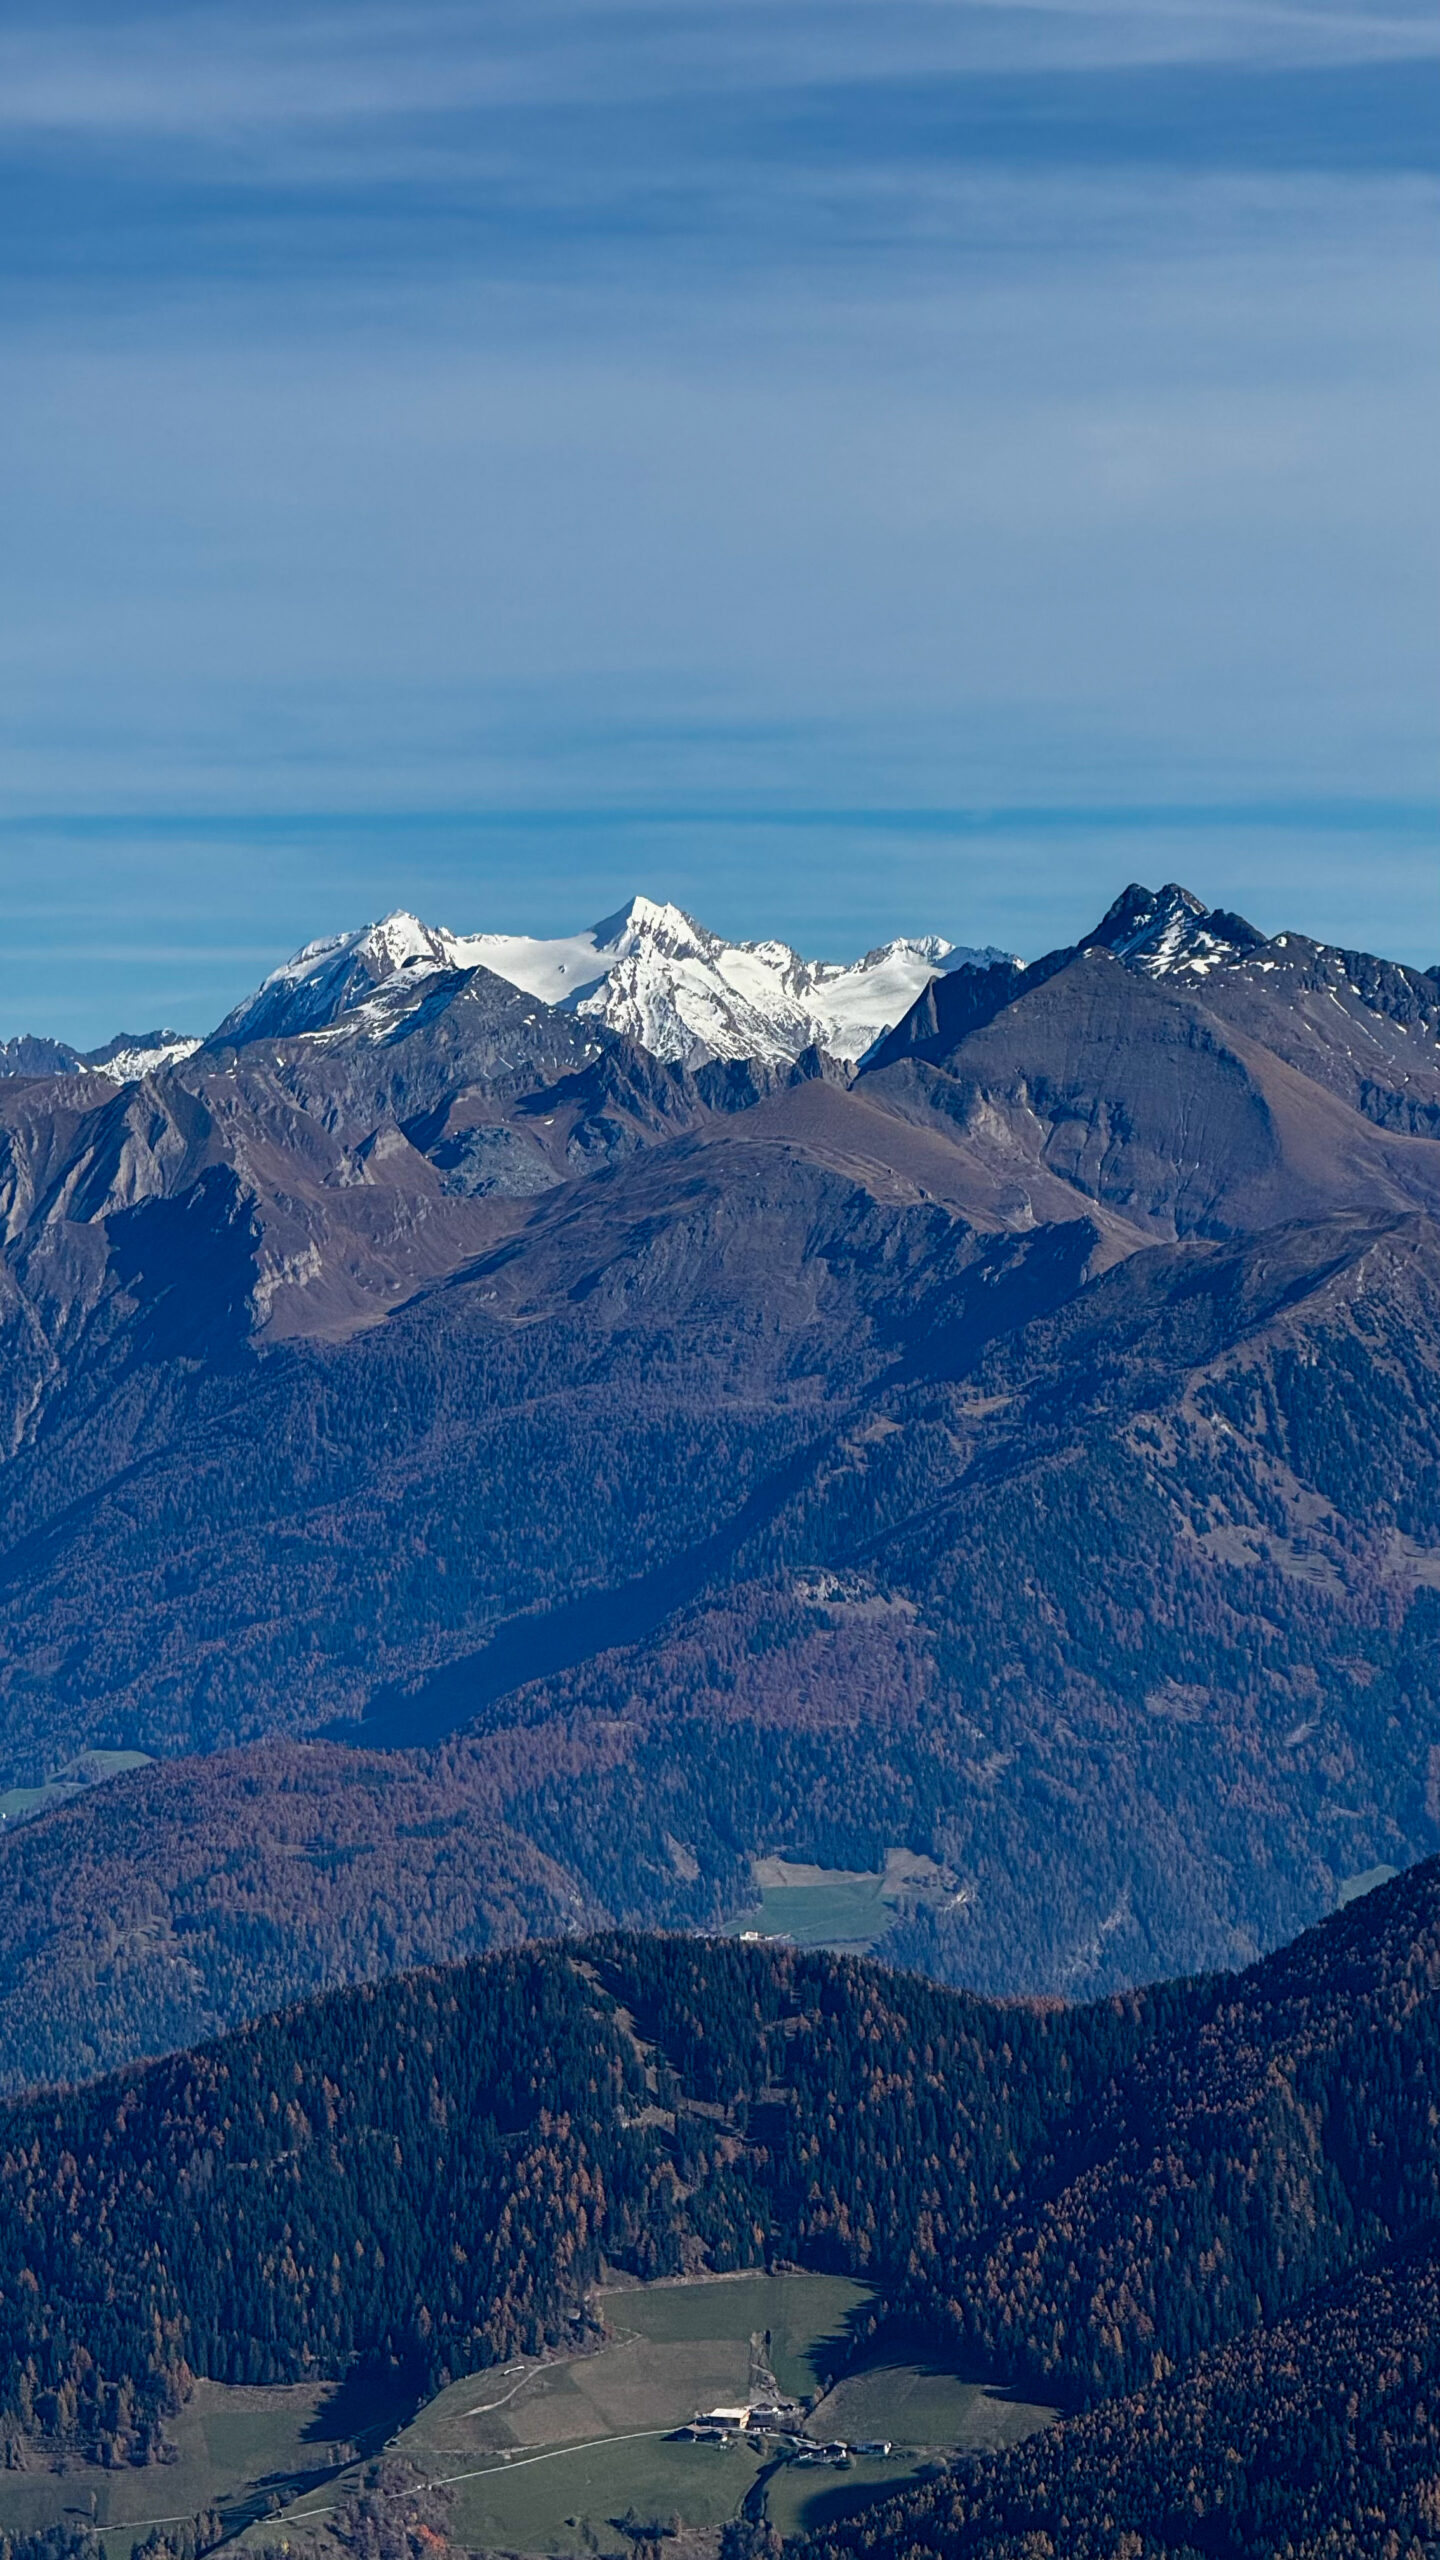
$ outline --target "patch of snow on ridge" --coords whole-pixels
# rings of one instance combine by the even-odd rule
[[[599,925],[581,934],[549,940],[506,934],[447,935],[455,967],[482,966],[545,1003],[571,1009],[603,980],[618,953],[605,942],[606,925]]]
[[[97,1049],[81,1053],[64,1041],[22,1034],[0,1043],[0,1079],[102,1076],[122,1086],[183,1062],[201,1047],[200,1039],[164,1029],[144,1033],[121,1033]]]
[[[312,943],[276,971],[218,1027],[215,1042],[316,1034],[367,1004],[379,987],[403,973],[422,981],[438,969],[484,968],[544,1002],[601,1022],[667,1060],[695,1064],[707,1057],[792,1061],[813,1044],[853,1061],[903,1015],[932,977],[966,963],[984,965],[1009,955],[953,946],[939,937],[896,940],[851,963],[810,961],[777,940],[730,944],[673,905],[639,896],[583,933],[549,939],[496,933],[456,934],[399,911],[365,928]]]
[[[1215,967],[1239,960],[1262,944],[1265,938],[1245,919],[1221,909],[1208,909],[1201,898],[1173,881],[1155,893],[1133,882],[1113,904],[1089,941],[1109,949],[1116,957],[1146,976],[1161,977],[1184,971],[1203,979]]]
[[[815,1000],[817,1014],[827,1026],[820,1044],[836,1056],[857,1060],[874,1041],[901,1019],[932,978],[965,965],[989,966],[1012,957],[996,948],[957,948],[937,936],[892,941],[866,954],[852,965],[815,964]]]
[[[89,1053],[84,1062],[84,1071],[103,1074],[121,1083],[136,1082],[183,1062],[196,1053],[202,1044],[199,1038],[166,1032],[136,1041],[131,1036],[123,1034],[101,1051]]]

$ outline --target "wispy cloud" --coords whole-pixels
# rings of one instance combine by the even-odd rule
[[[1417,1],[1373,9],[1308,0],[1023,0],[637,0],[622,8],[607,0],[500,0],[487,7],[420,0],[402,9],[387,5],[288,9],[253,0],[247,7],[38,7],[19,0],[0,39],[0,129],[226,136],[249,126],[330,125],[542,104],[593,107],[687,95],[757,95],[769,89],[862,88],[873,84],[1000,72],[1207,63],[1313,67],[1435,57],[1440,46],[1433,10]]]
[[[837,261],[888,261],[901,291],[922,262],[1033,248],[1104,253],[1118,178],[1203,186],[1207,178],[1433,179],[1440,164],[1440,20],[1416,10],[1085,0],[1019,7],[1010,0],[663,0],[621,9],[592,0],[281,11],[269,5],[63,12],[22,0],[0,36],[0,142],[16,217],[0,226],[0,305],[18,320],[203,293],[236,307],[261,297],[279,324],[308,287],[377,307],[440,275],[525,289],[575,280],[662,291],[688,273],[753,282],[782,267],[806,275],[822,306],[839,284]],[[1144,220],[1127,224],[1131,248],[1148,236]]]

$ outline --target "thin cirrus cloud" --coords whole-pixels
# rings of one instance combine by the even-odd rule
[[[235,133],[248,123],[271,134],[289,125],[472,107],[564,102],[589,105],[723,89],[744,95],[778,87],[866,87],[878,81],[983,71],[1216,62],[1309,66],[1408,60],[1440,51],[1432,10],[1424,6],[1204,5],[1204,0],[1146,0],[1143,6],[1072,0],[1020,6],[1006,0],[740,0],[706,8],[667,0],[623,8],[574,0],[520,7],[428,6],[299,9],[191,7],[117,12],[113,6],[13,12],[0,41],[0,123],[13,130]]]
[[[444,895],[454,921],[560,925],[646,886],[680,890],[724,927],[863,941],[908,924],[1029,946],[1065,853],[1065,895],[1092,902],[1181,836],[1189,869],[1243,905],[1311,894],[1327,929],[1433,959],[1440,931],[1426,904],[1440,653],[1432,596],[1440,534],[1429,454],[1440,419],[1436,206],[1440,31],[1430,7],[775,0],[633,5],[66,8],[20,0],[0,34],[0,326],[7,351],[8,613],[0,630],[0,863],[22,884],[38,861],[103,933],[147,882],[186,906],[174,962],[93,960],[18,916],[0,975],[0,1020],[63,1003],[99,1038],[136,985],[205,1020],[268,934],[297,939],[380,905]]]

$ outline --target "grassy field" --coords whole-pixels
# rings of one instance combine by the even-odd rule
[[[758,1904],[732,1923],[732,1934],[754,1931],[763,1937],[782,1937],[804,1947],[827,1947],[859,1950],[874,1947],[894,1923],[898,1913],[882,1896],[883,1879],[878,1875],[838,1875],[825,1883],[764,1885]]]
[[[851,2443],[882,2436],[915,2452],[996,2452],[1051,2422],[1057,2410],[963,2378],[953,2365],[919,2357],[914,2363],[876,2363],[843,2375],[804,2424],[811,2437],[840,2437]]]
[[[334,2458],[325,2409],[336,2397],[333,2383],[270,2388],[232,2387],[201,2381],[184,2410],[167,2427],[180,2452],[174,2465],[109,2470],[76,2462],[65,2471],[0,2472],[0,2529],[14,2536],[66,2520],[93,2521],[102,2529],[111,2560],[117,2560],[156,2521],[188,2518],[215,2505],[228,2514],[263,2503],[269,2487],[281,2503],[288,2501],[306,2479],[328,2472]]]
[[[999,2449],[1044,2424],[1057,2414],[1052,2408],[1022,2401],[980,2383],[964,2380],[948,2365],[930,2360],[877,2363],[842,2377],[806,2421],[806,2432],[815,2437],[847,2440],[884,2439],[913,2449],[952,2449],[975,2452]]]
[[[1342,1879],[1338,1887],[1337,1908],[1344,1908],[1352,1901],[1364,1896],[1382,1884],[1392,1880],[1398,1871],[1390,1865],[1381,1863],[1367,1870]]]
[[[608,2325],[617,2331],[628,2330],[670,2351],[684,2342],[701,2339],[745,2341],[747,2351],[734,2394],[715,2392],[715,2400],[744,2396],[748,2381],[748,2340],[770,2332],[770,2366],[782,2391],[799,2398],[819,2389],[847,2352],[847,2324],[852,2313],[871,2301],[873,2289],[840,2276],[746,2274],[707,2283],[663,2284],[617,2290],[600,2295]]]
[[[784,2537],[817,2531],[897,2492],[916,2477],[920,2465],[906,2454],[886,2461],[856,2460],[843,2471],[798,2469],[788,2465],[777,2470],[768,2482],[765,2497],[766,2516]]]
[[[896,2488],[936,2449],[973,2449],[1009,2441],[1050,2415],[963,2380],[936,2360],[879,2361],[824,2388],[847,2354],[849,2317],[871,2299],[870,2289],[844,2278],[796,2273],[615,2286],[596,2297],[609,2335],[596,2351],[548,2362],[526,2359],[456,2382],[401,2427],[326,2383],[265,2390],[201,2383],[171,2428],[180,2456],[172,2466],[110,2472],[76,2463],[63,2472],[0,2473],[0,2529],[16,2535],[67,2519],[97,2523],[111,2560],[121,2560],[150,2527],[218,2506],[232,2533],[251,2546],[316,2528],[360,2482],[364,2465],[332,2469],[345,2438],[387,2447],[454,2492],[450,2531],[459,2544],[577,2560],[631,2550],[618,2522],[628,2514],[710,2528],[734,2516],[764,2473],[767,2511],[784,2532],[800,2532]],[[769,2449],[677,2441],[672,2432],[704,2409],[759,2397],[768,2367],[783,2394],[817,2403],[806,2424],[813,2437],[890,2437],[897,2447],[891,2461],[858,2461],[844,2472],[773,2468]]]
[[[631,2511],[643,2519],[679,2517],[692,2526],[715,2526],[734,2517],[760,2470],[760,2459],[744,2442],[726,2446],[678,2443],[661,2436],[584,2446],[541,2455],[517,2456],[506,2469],[457,2483],[450,2528],[456,2541],[468,2546],[543,2554],[626,2553],[632,2548],[615,2521]]]
[[[393,2439],[392,2450],[455,2490],[454,2538],[474,2546],[564,2555],[629,2549],[614,2520],[628,2511],[713,2526],[735,2515],[763,2465],[746,2443],[721,2446],[671,2441],[672,2431],[709,2406],[743,2403],[757,2390],[765,2354],[781,2390],[803,2398],[815,2393],[845,2354],[848,2315],[870,2299],[870,2288],[830,2275],[744,2276],[609,2289],[596,2297],[611,2336],[597,2352],[547,2364],[524,2359],[449,2387]],[[290,2532],[332,2507],[338,2490],[327,2484],[288,2510],[284,2528]]]
[[[573,2559],[628,2550],[617,2521],[628,2513],[710,2527],[735,2515],[763,2473],[766,2511],[785,2533],[803,2532],[898,2489],[940,2452],[981,2450],[1011,2441],[1055,2414],[967,2380],[933,2357],[878,2361],[823,2388],[845,2353],[849,2316],[869,2298],[868,2288],[835,2276],[746,2274],[735,2278],[614,2288],[597,2297],[611,2335],[599,2352],[549,2364],[523,2361],[450,2387],[393,2440],[393,2449],[454,2490],[452,2533],[463,2544]],[[800,2399],[824,2393],[805,2425],[813,2438],[888,2437],[896,2448],[888,2460],[856,2460],[845,2471],[796,2469],[742,2443],[720,2446],[673,2441],[670,2431],[707,2406],[740,2403],[757,2391],[765,2357],[781,2391]],[[310,2515],[321,2523],[337,2492],[330,2486],[297,2503],[284,2520],[291,2533]]]
[[[37,1786],[13,1788],[0,1792],[0,1825],[27,1819],[81,1793],[86,1787],[150,1764],[150,1755],[136,1751],[91,1750]]]
[[[751,1860],[755,1901],[730,1924],[731,1933],[783,1938],[798,1945],[861,1952],[875,1947],[905,1909],[926,1904],[951,1909],[962,1897],[959,1879],[928,1856],[894,1845],[886,1851],[883,1871],[833,1870],[769,1855]]]
[[[814,2532],[896,2491],[942,2453],[981,2453],[1011,2444],[1059,2415],[1052,2406],[1025,2402],[1003,2391],[962,2378],[950,2365],[923,2356],[914,2361],[882,2360],[841,2378],[806,2420],[806,2432],[817,2440],[889,2440],[894,2450],[888,2459],[855,2459],[844,2471],[783,2468],[768,2483],[766,2513],[783,2535]]]

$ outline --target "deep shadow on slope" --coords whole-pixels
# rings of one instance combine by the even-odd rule
[[[385,1684],[368,1705],[362,1727],[365,1744],[402,1749],[425,1746],[464,1725],[484,1731],[488,1710],[517,1690],[556,1678],[616,1649],[642,1644],[711,1586],[721,1584],[746,1549],[771,1525],[834,1454],[833,1433],[824,1431],[766,1477],[722,1529],[659,1569],[616,1588],[591,1591],[554,1610],[519,1615],[500,1626],[486,1645],[413,1683]],[[878,1344],[895,1355],[870,1390],[876,1398],[917,1380],[963,1377],[995,1341],[1055,1312],[1081,1288],[1100,1237],[1090,1221],[1080,1219],[1027,1237],[989,1241],[908,1310],[900,1307],[877,1325]],[[348,1723],[331,1728],[331,1739],[355,1739]]]
[[[774,1518],[815,1466],[814,1453],[807,1445],[768,1477],[724,1529],[659,1570],[614,1589],[591,1592],[548,1612],[521,1615],[504,1623],[484,1648],[445,1665],[415,1684],[389,1684],[377,1690],[365,1714],[361,1731],[366,1746],[404,1750],[431,1744],[462,1726],[484,1730],[487,1709],[523,1686],[549,1679],[615,1647],[645,1641],[725,1568],[744,1541]],[[356,1728],[350,1722],[333,1728],[329,1739],[354,1741]]]

